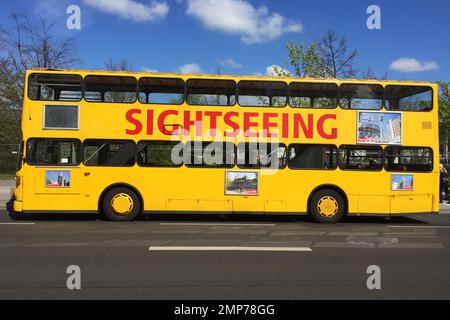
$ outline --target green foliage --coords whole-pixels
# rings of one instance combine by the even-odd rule
[[[342,78],[355,76],[356,72],[353,68],[353,64],[357,54],[356,50],[348,51],[347,40],[343,37],[339,39],[334,32],[329,31],[323,38],[310,44],[299,44],[291,41],[286,44],[288,52],[288,59],[285,63],[294,69],[294,76],[302,78],[308,77],[319,78]],[[290,76],[290,74],[282,70],[278,71],[274,71],[280,76]]]
[[[294,75],[301,78],[310,77],[320,77],[322,65],[321,61],[322,59],[320,55],[319,49],[319,45],[316,41],[308,45],[304,44],[298,44],[293,42],[289,42],[285,45],[289,52],[289,60],[287,61],[294,69]]]
[[[19,75],[9,68],[6,60],[0,60],[0,79],[3,79],[0,83],[0,123],[2,124],[0,127],[0,172],[5,172],[14,171],[17,160],[17,153],[21,138],[20,124],[22,97],[22,87],[18,84],[21,79]]]
[[[449,129],[450,125],[450,97],[449,82],[438,82],[440,94],[439,92],[439,103],[438,107],[439,119],[439,128],[440,144],[443,148],[444,153],[448,152]]]
[[[439,97],[439,109],[438,109],[441,122],[442,123],[446,123],[446,124],[450,123],[450,95],[449,82],[443,82],[439,81],[438,83],[440,92]]]
[[[11,14],[11,26],[6,28],[0,25],[0,63],[0,119],[1,123],[0,130],[0,172],[11,172],[15,171],[18,147],[22,139],[21,134],[21,119],[24,78],[26,70],[36,68],[67,68],[80,62],[75,53],[75,44],[71,38],[65,38],[57,41],[53,34],[55,23],[48,23],[43,17],[37,25],[32,25],[26,17],[18,14]]]

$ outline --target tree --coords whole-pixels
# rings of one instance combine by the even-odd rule
[[[286,62],[294,71],[293,75],[302,78],[308,77],[323,78],[346,78],[355,77],[357,72],[353,67],[354,61],[357,55],[357,49],[349,52],[346,37],[339,38],[333,31],[329,31],[321,40],[307,44],[298,44],[292,41],[287,43],[286,47],[288,51],[288,59]],[[279,76],[291,76],[292,74],[279,68],[274,68],[274,72]]]
[[[4,56],[0,60],[0,104],[0,120],[2,124],[0,128],[0,169],[13,171],[15,166],[15,161],[11,161],[11,152],[16,150],[21,139],[20,124],[22,105],[25,71],[34,68],[68,68],[80,62],[75,52],[75,43],[72,38],[65,38],[57,41],[52,34],[56,23],[50,23],[42,17],[37,24],[32,24],[25,16],[17,14],[11,14],[12,24],[10,28],[0,27],[0,56]]]
[[[439,128],[440,144],[443,148],[443,153],[447,159],[448,153],[449,130],[450,124],[450,95],[449,82],[438,82],[439,90],[440,90],[438,106],[439,122]]]
[[[119,60],[115,61],[110,57],[105,64],[105,66],[106,70],[113,71],[133,71],[133,67],[129,62],[128,60],[124,58],[120,58]]]
[[[72,38],[68,37],[61,40],[56,40],[52,33],[55,27],[55,22],[49,23],[45,18],[41,18],[37,24],[31,24],[27,17],[15,13],[10,16],[14,24],[10,29],[0,28],[0,47],[6,55],[6,59],[13,70],[20,75],[24,75],[27,69],[38,68],[67,68],[81,63],[75,52],[76,44]]]
[[[302,44],[298,44],[294,42],[289,42],[285,45],[288,50],[288,56],[289,58],[287,62],[294,70],[294,75],[301,78],[308,77],[319,77],[320,73],[321,59],[318,48],[318,44],[315,42],[309,45]],[[274,65],[274,72],[282,76],[289,76],[292,75]]]
[[[384,75],[380,77],[376,76],[375,72],[370,67],[365,70],[361,71],[358,78],[363,79],[367,79],[382,80],[386,80],[388,76],[388,74],[386,73],[382,74]]]
[[[0,85],[0,120],[2,124],[0,128],[0,172],[15,170],[16,158],[15,151],[16,153],[20,142],[20,124],[22,91],[22,87],[14,85],[19,82],[20,78],[17,73],[10,69],[6,60],[2,59],[0,62]]]
[[[357,55],[357,50],[349,51],[346,38],[345,37],[339,38],[333,31],[329,31],[321,40],[318,46],[318,50],[320,57],[320,62],[319,71],[322,77],[341,78],[349,78],[354,77],[357,73],[353,66],[354,61]]]

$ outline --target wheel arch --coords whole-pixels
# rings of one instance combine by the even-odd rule
[[[314,194],[319,191],[321,190],[328,189],[335,191],[341,195],[344,200],[344,206],[345,204],[344,210],[344,214],[345,216],[348,212],[349,205],[348,203],[348,199],[347,195],[343,189],[336,185],[332,184],[322,184],[313,189],[310,193],[308,198],[307,205],[307,210],[308,214],[310,214],[310,210],[311,200]]]
[[[134,192],[135,192],[137,196],[139,199],[141,206],[140,210],[140,214],[142,214],[144,210],[144,203],[143,198],[141,194],[137,188],[130,184],[122,182],[118,182],[110,185],[103,190],[98,200],[98,212],[102,214],[103,208],[103,200],[108,191],[109,191],[114,188],[121,187],[129,189]]]

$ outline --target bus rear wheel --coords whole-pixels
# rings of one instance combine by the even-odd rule
[[[337,223],[343,216],[345,212],[345,203],[343,197],[337,192],[333,190],[329,189],[323,189],[314,193],[312,197],[310,202],[309,211],[314,220],[320,223]]]
[[[110,190],[106,193],[103,199],[103,211],[105,215],[109,220],[114,221],[134,221],[141,211],[141,204],[139,199],[135,192],[127,188],[122,187],[118,187]]]

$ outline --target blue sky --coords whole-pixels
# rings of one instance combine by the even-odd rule
[[[350,49],[359,49],[355,67],[359,69],[371,68],[378,76],[387,72],[390,79],[410,79],[428,81],[449,80],[450,42],[447,37],[450,26],[450,2],[446,0],[414,1],[400,0],[369,1],[361,0],[330,1],[320,0],[309,1],[239,0],[95,0],[47,0],[33,1],[17,0],[2,2],[0,13],[0,25],[5,26],[12,25],[9,16],[12,12],[24,13],[33,21],[41,15],[57,23],[55,30],[57,37],[73,37],[79,46],[78,53],[82,60],[81,68],[101,69],[110,57],[114,60],[124,58],[128,60],[135,71],[152,70],[163,72],[192,72],[215,73],[219,67],[226,74],[266,74],[273,64],[283,66],[287,56],[286,41],[306,43],[319,39],[330,29],[347,38]],[[66,28],[67,15],[66,10],[69,5],[78,5],[81,11],[81,30],[70,30]],[[378,5],[381,10],[381,30],[369,30],[366,25],[368,5]]]

